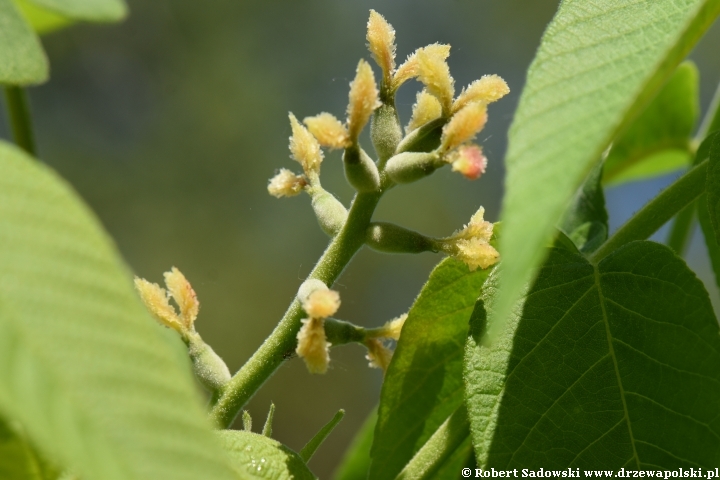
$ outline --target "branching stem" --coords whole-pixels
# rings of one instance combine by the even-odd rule
[[[615,250],[632,241],[647,239],[676,214],[691,203],[704,192],[708,161],[707,159],[690,170],[642,208],[624,225],[603,244],[592,256],[592,261],[597,263]]]
[[[276,328],[249,360],[229,381],[210,412],[211,419],[218,428],[226,428],[231,425],[238,413],[264,383],[283,362],[287,354],[294,351],[296,342],[296,335],[301,325],[300,319],[305,315],[298,300],[294,299]],[[365,233],[383,191],[357,194],[350,209],[347,222],[338,234],[331,242],[308,277],[320,280],[329,286],[333,284],[365,241]]]

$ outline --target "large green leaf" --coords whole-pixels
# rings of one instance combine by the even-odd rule
[[[605,205],[605,199],[601,179],[604,165],[600,162],[590,173],[572,200],[570,205],[565,211],[560,223],[560,227],[582,252],[591,252],[606,240],[608,236],[608,216]]]
[[[49,72],[48,62],[39,40],[35,34],[27,24],[17,9],[12,0],[0,0],[0,83],[20,85],[40,83],[47,80]]]
[[[191,375],[189,363],[180,341],[153,321],[133,290],[131,276],[96,219],[58,175],[12,146],[0,141],[0,335],[0,413],[19,422],[35,444],[52,459],[78,473],[83,480],[231,479],[236,478],[212,433]]]
[[[480,342],[487,324],[476,314],[467,346],[465,374],[469,417],[479,466],[499,468],[601,468],[605,470],[690,467],[715,468],[720,461],[720,334],[708,294],[695,274],[669,248],[646,240],[629,243],[593,266],[583,255],[563,247],[553,247],[530,292],[495,341],[489,346]],[[493,291],[497,278],[490,277],[482,295],[485,306],[491,314],[494,307]]]
[[[374,441],[371,452],[372,460],[370,477],[377,480],[394,478],[411,458],[463,402],[462,366],[464,341],[467,335],[469,319],[480,290],[488,275],[488,270],[469,271],[465,265],[453,259],[446,259],[436,267],[410,310],[394,355],[383,384]]]
[[[316,478],[297,453],[273,439],[252,432],[232,430],[223,430],[218,433],[222,443],[231,458],[233,467],[240,478],[250,478],[274,480],[312,480]],[[214,478],[207,476],[201,476],[200,478]]]
[[[68,18],[78,20],[102,22],[111,22],[123,19],[127,13],[127,6],[123,0],[28,0],[32,3]]]
[[[694,64],[690,62],[682,63],[657,96],[642,113],[614,143],[605,162],[604,179],[606,183],[618,183],[661,175],[688,165],[692,157],[690,150],[690,141],[699,113],[699,74]]]
[[[720,13],[720,0],[611,0],[600,2],[593,0],[563,1],[556,16],[545,33],[537,56],[529,70],[526,84],[509,135],[506,188],[503,210],[504,233],[500,243],[500,252],[503,258],[503,280],[494,314],[499,319],[506,319],[525,286],[533,277],[545,254],[542,247],[554,233],[553,229],[569,199],[614,137],[628,124],[656,94],[684,57]],[[496,328],[502,328],[502,322],[493,321],[490,337]]]

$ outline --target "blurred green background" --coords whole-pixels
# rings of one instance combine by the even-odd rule
[[[557,7],[557,1],[536,0],[246,1],[135,0],[129,2],[131,16],[120,25],[79,25],[44,38],[52,67],[50,83],[30,90],[41,158],[68,179],[93,208],[136,273],[157,283],[172,265],[179,267],[193,283],[202,304],[197,329],[235,371],[268,335],[328,241],[317,226],[306,196],[277,200],[266,193],[267,180],[278,167],[299,168],[288,156],[288,110],[300,118],[327,110],[342,118],[346,106],[348,86],[359,58],[370,58],[365,46],[365,27],[370,7],[380,11],[396,28],[399,61],[418,47],[437,41],[453,45],[449,62],[458,88],[485,74],[497,73],[507,80],[513,93],[490,108],[490,122],[479,138],[490,161],[487,175],[473,183],[445,169],[423,182],[392,190],[375,215],[433,235],[446,235],[463,224],[480,205],[486,206],[488,219],[496,221],[501,201],[506,134],[529,65],[544,29]],[[383,373],[368,368],[363,349],[351,346],[333,350],[331,369],[325,376],[310,376],[297,358],[284,365],[248,406],[256,424],[262,424],[271,400],[277,407],[273,436],[297,450],[341,407],[348,414],[310,464],[321,478],[328,478],[355,431],[378,399]],[[367,326],[377,326],[407,310],[439,256],[391,256],[363,250],[336,285],[343,299],[339,317]],[[615,228],[674,176],[609,190],[608,203]],[[716,25],[692,55],[701,69],[703,108],[707,105],[720,77],[720,29]],[[327,155],[323,168],[324,185],[347,203],[353,194],[344,181],[338,152]],[[695,235],[688,260],[708,285],[717,306],[717,296],[700,236]],[[405,124],[419,84],[412,82],[397,96],[401,115]],[[5,118],[0,121],[0,135],[9,137]]]

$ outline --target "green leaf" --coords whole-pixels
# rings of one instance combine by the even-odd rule
[[[691,61],[681,64],[656,97],[640,115],[614,143],[605,162],[604,180],[605,184],[616,184],[631,180],[636,180],[664,174],[688,165],[692,157],[690,150],[691,136],[699,115],[699,75],[696,67]]]
[[[707,205],[707,194],[704,194],[696,200],[698,217],[713,271],[716,284],[720,290],[720,246],[715,239],[715,235]]]
[[[581,251],[591,252],[606,240],[608,236],[608,216],[605,206],[605,199],[601,181],[603,169],[603,164],[599,163],[591,172],[572,200],[570,207],[566,210],[560,223],[560,227]]]
[[[344,416],[345,415],[345,411],[341,409],[335,414],[333,418],[316,433],[301,450],[299,453],[300,457],[306,462],[310,460],[317,450],[331,433]]]
[[[465,455],[459,459],[459,465],[454,465],[450,478],[457,478],[459,469],[466,463],[470,451],[462,446],[470,444],[469,438],[470,434],[466,410],[462,404],[436,431],[405,466],[398,476],[397,480],[439,479],[437,473],[445,463],[452,459],[454,454],[459,451]],[[449,463],[456,464],[456,460]]]
[[[123,19],[127,14],[127,6],[123,0],[27,0],[41,8],[49,10],[70,19],[94,22],[115,22]]]
[[[478,465],[485,468],[600,468],[604,470],[691,467],[715,468],[720,460],[720,334],[708,294],[693,272],[667,247],[648,241],[635,241],[615,251],[594,266],[583,255],[554,247],[529,293],[506,324],[497,340],[488,346],[482,340],[486,326],[482,315],[475,315],[467,345],[465,377],[468,412]],[[484,289],[483,301],[490,314],[496,306],[493,293],[497,280],[493,274]]]
[[[720,13],[720,0],[616,0],[601,2],[590,0],[562,1],[558,12],[545,33],[538,53],[529,70],[526,84],[509,135],[506,188],[503,212],[504,231],[499,250],[503,258],[503,280],[494,314],[499,319],[506,319],[525,285],[532,279],[546,252],[542,247],[554,234],[554,227],[571,197],[613,138],[628,125],[659,90],[685,56]],[[492,321],[491,338],[495,329],[502,329],[502,322]]]
[[[225,449],[229,454],[238,478],[253,478],[279,480],[312,480],[316,478],[297,453],[277,441],[259,434],[245,431],[229,430],[224,430],[217,433]],[[210,476],[200,476],[196,478],[214,478]]]
[[[713,229],[714,229],[716,243],[720,243],[720,134],[715,134],[711,144],[708,157],[709,161],[706,184],[707,202],[708,211]]]
[[[52,471],[48,466],[46,462],[42,461],[32,447],[22,435],[20,425],[14,425],[15,429],[9,424],[0,419],[0,478],[4,480],[53,480],[57,477],[57,473]]]
[[[235,477],[218,447],[190,372],[189,362],[179,339],[152,319],[132,288],[131,276],[100,224],[67,184],[52,171],[12,146],[0,141],[0,327],[0,413],[21,423],[32,440],[46,455],[86,479],[121,480],[148,479],[231,479]]]
[[[13,0],[22,15],[31,26],[35,32],[42,35],[58,30],[70,25],[74,22],[68,18],[31,3],[30,0]]]
[[[47,80],[49,73],[48,61],[38,38],[25,21],[11,0],[0,0],[0,83],[19,85],[34,84],[41,83]]]
[[[371,462],[370,452],[373,440],[373,436],[377,421],[377,408],[374,408],[368,416],[348,448],[334,474],[333,478],[336,480],[367,480]]]
[[[400,339],[384,380],[378,414],[378,421],[371,453],[372,459],[370,478],[380,480],[394,478],[448,417],[463,403],[462,367],[464,342],[467,335],[469,319],[480,290],[488,275],[489,270],[469,271],[465,265],[453,259],[446,259],[435,268],[408,314]]]

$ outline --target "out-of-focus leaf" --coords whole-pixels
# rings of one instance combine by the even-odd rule
[[[49,33],[63,28],[72,24],[73,20],[54,12],[38,6],[34,4],[29,0],[13,0],[16,5],[23,16],[32,27],[36,33],[41,34]]]
[[[0,479],[7,480],[54,480],[58,476],[56,472],[52,471],[48,464],[39,457],[32,447],[22,435],[18,432],[18,428],[11,428],[10,424],[4,421],[0,417]]]
[[[463,403],[462,365],[464,344],[468,329],[468,324],[475,302],[490,270],[469,271],[465,265],[453,259],[446,259],[436,267],[410,310],[394,355],[383,384],[374,441],[371,453],[372,461],[369,479],[393,479],[453,412]]]
[[[152,319],[132,288],[131,275],[97,220],[66,183],[52,171],[14,147],[0,141],[0,335],[0,411],[4,417],[19,420],[31,441],[43,452],[84,479],[123,480],[191,479],[206,478],[228,480],[236,478],[211,431],[181,343]]]
[[[0,0],[0,83],[19,85],[36,84],[47,80],[49,72],[48,61],[38,38],[23,18],[12,0]]]
[[[715,468],[720,458],[720,334],[708,294],[695,274],[669,248],[646,240],[629,243],[593,265],[585,257],[564,248],[553,248],[528,295],[504,327],[501,336],[489,346],[480,342],[487,326],[480,315],[474,315],[466,353],[467,405],[478,465],[484,468],[542,468],[557,470],[576,467],[609,470],[630,469]],[[484,307],[492,314],[496,279],[493,275],[483,289]]]
[[[603,165],[599,163],[591,172],[572,200],[570,207],[566,210],[560,223],[560,227],[582,252],[591,252],[606,240],[608,235],[608,216],[605,206],[605,199],[601,181]]]
[[[656,97],[640,115],[614,143],[605,162],[604,182],[608,184],[616,184],[631,180],[638,180],[664,174],[688,165],[692,157],[689,147],[691,136],[699,115],[699,75],[696,67],[691,61],[681,64]]]
[[[707,205],[707,194],[703,194],[696,200],[698,219],[703,235],[713,271],[716,284],[720,290],[720,247],[716,240],[715,235]]]
[[[528,72],[527,80],[509,135],[506,188],[502,217],[504,228],[499,250],[503,256],[503,277],[489,334],[492,340],[494,330],[500,330],[526,285],[532,280],[546,253],[542,247],[554,234],[554,228],[569,200],[615,136],[631,123],[660,89],[686,55],[720,13],[720,0],[656,0],[652,1],[618,0],[599,2],[592,0],[563,1],[555,17],[547,29],[536,57]]]
[[[252,432],[232,430],[224,430],[217,432],[224,447],[231,459],[231,463],[239,478],[252,478],[274,480],[312,480],[316,478],[297,453],[273,439]],[[199,478],[211,478],[213,477],[200,476]]]
[[[113,22],[121,20],[127,15],[127,6],[123,0],[27,0],[38,6],[56,13],[60,15],[74,20],[78,20],[94,22]]]
[[[374,432],[377,421],[377,408],[374,408],[368,416],[348,448],[343,458],[334,475],[334,480],[367,480],[371,461],[370,452],[372,445]]]

